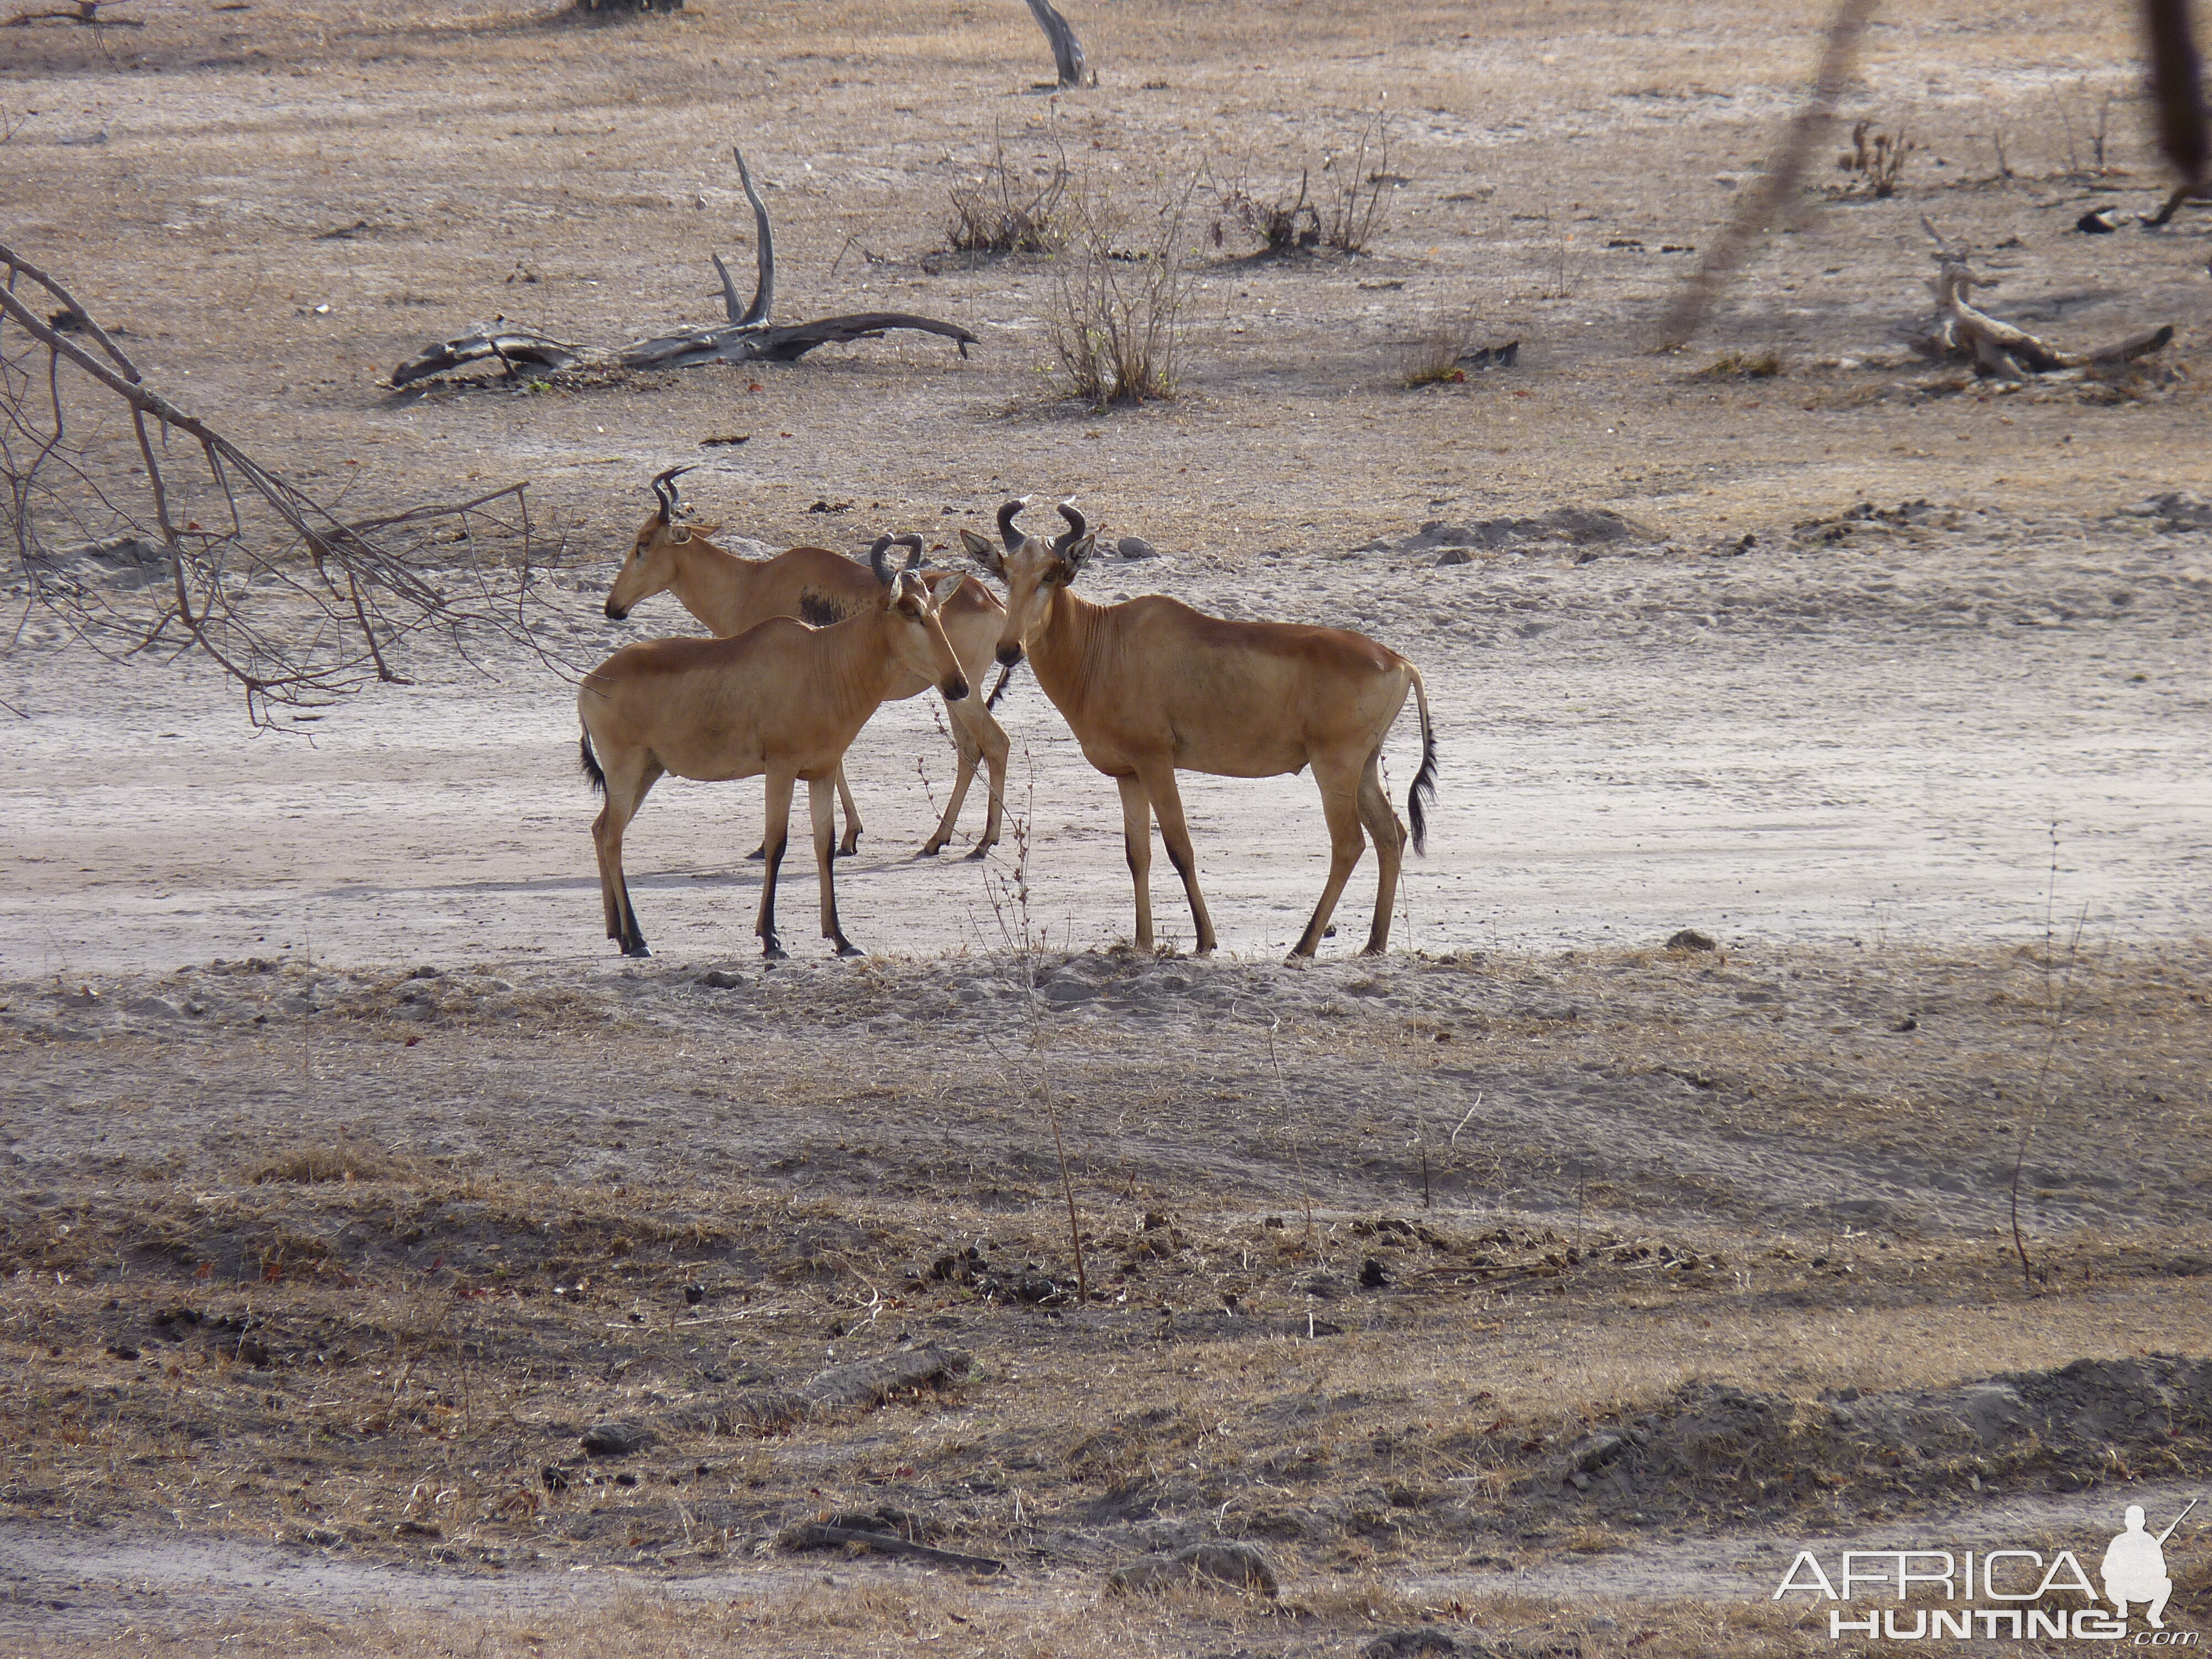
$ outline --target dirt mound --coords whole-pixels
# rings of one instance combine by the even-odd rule
[[[1709,1382],[1685,1383],[1658,1412],[1626,1417],[1576,1442],[1559,1464],[1527,1484],[1532,1494],[1556,1492],[1565,1502],[1599,1510],[1787,1510],[1812,1504],[1869,1511],[2003,1488],[2076,1491],[2100,1480],[2182,1476],[2212,1466],[2212,1360],[2157,1354],[2138,1359],[2075,1361],[2058,1370],[2002,1375],[1950,1389],[1863,1395],[1850,1388],[1812,1401]]]

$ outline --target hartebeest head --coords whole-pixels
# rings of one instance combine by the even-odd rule
[[[1092,550],[1093,540],[1083,515],[1069,502],[1060,502],[1058,510],[1070,527],[1053,541],[1023,533],[1012,521],[1029,505],[1027,497],[1003,504],[996,515],[1004,550],[964,528],[960,533],[968,552],[991,574],[1005,583],[1008,594],[1006,619],[996,651],[997,661],[1010,667],[1022,661],[1026,641],[1045,616],[1054,587],[1072,585]]]
[[[651,481],[659,506],[639,527],[633,545],[611,588],[604,610],[610,619],[623,621],[637,603],[668,587],[677,577],[674,548],[713,535],[720,526],[690,523],[675,479],[693,468],[681,465],[665,470]]]
[[[957,590],[962,579],[955,573],[940,577],[933,591],[919,574],[924,546],[921,536],[909,534],[878,537],[871,551],[870,564],[884,588],[883,608],[894,624],[890,634],[892,653],[907,670],[934,684],[948,702],[961,700],[968,695],[968,683],[945,634],[939,614],[941,605]],[[895,569],[886,555],[893,546],[904,546],[910,550],[903,568]]]

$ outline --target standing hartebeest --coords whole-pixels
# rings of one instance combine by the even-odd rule
[[[666,773],[702,781],[766,775],[766,860],[757,929],[771,959],[786,956],[775,927],[775,899],[795,781],[807,780],[820,886],[822,928],[842,957],[861,954],[840,930],[834,890],[834,781],[846,750],[877,707],[911,678],[934,683],[951,704],[968,696],[968,684],[939,619],[939,608],[958,580],[946,575],[933,592],[916,573],[918,547],[904,572],[893,572],[884,556],[893,540],[885,536],[872,551],[878,603],[830,627],[816,629],[792,618],[773,617],[736,638],[657,640],[624,647],[586,676],[579,693],[582,768],[607,800],[593,825],[607,930],[628,957],[649,955],[627,890],[622,863],[623,833],[655,781]]]
[[[1312,956],[1364,845],[1362,824],[1376,842],[1380,876],[1367,954],[1385,951],[1406,830],[1392,811],[1379,780],[1380,750],[1411,689],[1418,702],[1424,750],[1407,799],[1415,851],[1425,850],[1424,793],[1433,801],[1437,756],[1423,680],[1411,662],[1356,632],[1316,627],[1218,619],[1158,594],[1103,606],[1072,592],[1092,544],[1081,513],[1062,503],[1068,532],[1049,543],[1014,528],[1025,500],[1002,505],[997,517],[1005,550],[963,529],[968,550],[1008,588],[1007,616],[996,656],[1011,667],[1027,653],[1039,684],[1067,721],[1091,763],[1120,784],[1128,862],[1135,885],[1138,950],[1152,948],[1149,875],[1152,817],[1188,895],[1201,954],[1216,947],[1175,777],[1177,769],[1253,778],[1313,769],[1330,832],[1333,860],[1321,898],[1292,956]]]
[[[878,584],[866,568],[841,553],[813,546],[795,547],[765,561],[741,559],[707,539],[720,526],[684,524],[676,478],[690,469],[678,466],[660,473],[652,481],[659,507],[641,526],[605,601],[605,615],[622,621],[640,601],[663,590],[670,591],[694,617],[717,635],[732,637],[773,617],[793,617],[814,627],[834,623],[876,604]],[[980,758],[987,763],[989,792],[984,834],[969,856],[979,859],[999,841],[1010,740],[979,696],[945,706],[959,759],[951,798],[939,826],[921,848],[921,855],[935,856],[951,837]],[[965,574],[940,611],[945,631],[970,683],[981,683],[1003,625],[1004,608],[983,582]],[[836,781],[848,823],[838,853],[854,854],[862,826],[841,766]],[[928,680],[915,676],[885,698],[896,702],[927,690]],[[908,535],[896,540],[919,554],[921,538]]]

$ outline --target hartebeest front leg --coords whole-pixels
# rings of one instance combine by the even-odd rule
[[[810,803],[819,885],[822,936],[834,941],[840,957],[866,955],[843,935],[839,922],[835,893],[834,854],[836,791],[830,779],[810,780]]]
[[[1136,918],[1135,948],[1142,953],[1153,949],[1153,932],[1149,878],[1152,822],[1149,801],[1141,782],[1133,775],[1117,779],[1124,812],[1125,850],[1134,887]]]
[[[1139,776],[1159,826],[1162,842],[1184,885],[1196,932],[1195,954],[1211,953],[1217,947],[1216,935],[1198,882],[1194,849],[1189,836],[1172,765],[1154,765],[1140,770]]]
[[[788,958],[775,930],[775,909],[778,875],[787,842],[789,812],[795,780],[793,774],[771,772],[767,775],[766,793],[767,806],[763,848],[765,864],[761,899],[756,932],[763,941],[764,956],[771,960]]]
[[[837,849],[837,856],[849,857],[856,855],[858,843],[863,827],[841,762],[836,773],[836,790],[844,809],[847,824],[846,833]],[[748,861],[759,861],[765,857],[767,845],[765,834],[761,846],[747,855]]]

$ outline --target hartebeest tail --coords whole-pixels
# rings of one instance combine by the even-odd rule
[[[1435,800],[1437,754],[1424,684],[1417,669],[1407,665],[1416,701],[1422,739],[1422,760],[1408,793],[1407,807],[1413,851],[1425,857],[1426,825],[1423,803],[1424,796],[1432,805]]]
[[[726,638],[743,634],[773,617],[791,617],[817,627],[831,625],[878,604],[878,583],[866,568],[832,550],[803,545],[761,561],[739,558],[708,539],[718,526],[688,521],[676,481],[688,468],[676,466],[653,478],[657,509],[641,525],[605,601],[606,616],[621,621],[643,599],[666,590],[713,633]],[[980,858],[1000,840],[1010,741],[989,712],[990,702],[979,696],[945,705],[958,759],[950,799],[938,827],[920,849],[922,855],[935,855],[951,838],[980,762],[986,768],[989,793],[984,831],[969,856]],[[1004,608],[981,580],[964,573],[940,609],[942,625],[968,679],[980,690],[1003,623]],[[842,773],[836,783],[847,818],[839,854],[854,854],[862,830],[856,807]],[[911,676],[887,698],[896,702],[927,690],[928,681]],[[895,538],[919,556],[922,541],[912,534]],[[934,584],[939,573],[924,570],[922,579]]]
[[[822,931],[842,955],[860,954],[842,933],[836,910],[833,868],[833,787],[847,748],[880,702],[909,676],[933,684],[955,704],[969,696],[967,680],[942,629],[938,610],[959,579],[945,576],[933,592],[915,573],[919,548],[905,572],[893,571],[884,556],[894,538],[886,536],[873,549],[878,601],[841,623],[817,630],[794,619],[777,617],[733,639],[664,639],[625,647],[586,675],[579,691],[581,768],[605,802],[593,825],[607,933],[629,957],[649,955],[627,887],[623,865],[623,835],[656,781],[665,774],[710,781],[766,775],[767,855],[757,929],[768,957],[784,956],[775,922],[775,896],[795,781],[808,781],[821,896]]]
[[[1121,788],[1126,850],[1136,894],[1136,947],[1149,951],[1154,936],[1148,879],[1153,820],[1187,892],[1201,954],[1216,947],[1175,775],[1179,769],[1234,777],[1273,776],[1310,768],[1327,816],[1332,858],[1322,892],[1292,956],[1314,955],[1352,870],[1371,837],[1379,866],[1376,906],[1365,951],[1385,951],[1407,831],[1382,792],[1381,750],[1411,690],[1420,711],[1424,757],[1408,799],[1416,838],[1425,836],[1425,794],[1433,800],[1437,757],[1425,688],[1410,661],[1350,630],[1215,618],[1159,594],[1102,606],[1072,592],[1093,545],[1082,514],[1063,503],[1068,532],[1050,542],[1022,533],[1012,522],[1025,503],[1011,501],[997,514],[1003,549],[963,530],[968,550],[1008,587],[1007,622],[996,653],[1002,665],[1030,661],[1038,684],[1067,721],[1089,761]]]

